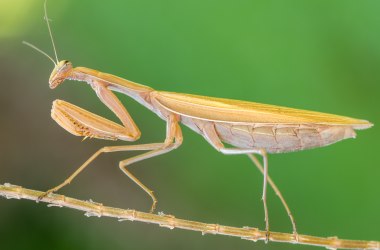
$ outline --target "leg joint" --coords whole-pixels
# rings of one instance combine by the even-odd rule
[[[107,146],[105,147],[104,147],[99,150],[101,152],[99,153],[104,153],[111,152],[111,147]]]
[[[141,136],[141,132],[139,130],[135,130],[137,131],[132,132],[130,136],[131,136],[132,140],[134,141],[138,140]]]
[[[179,147],[182,143],[183,139],[180,137],[171,137],[166,139],[163,146],[162,145],[162,149],[175,149]]]
[[[267,153],[266,150],[261,148],[262,149],[259,149],[260,154],[259,152],[259,154],[264,157],[267,157]]]
[[[119,163],[119,167],[124,173],[124,167],[128,164],[124,163],[127,161],[125,159],[124,161],[120,161]]]

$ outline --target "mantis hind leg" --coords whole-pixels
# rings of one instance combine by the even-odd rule
[[[298,240],[298,235],[296,229],[296,225],[294,219],[286,202],[281,193],[277,187],[268,174],[268,163],[266,151],[263,149],[241,148],[225,148],[225,147],[218,135],[213,124],[206,123],[202,128],[203,135],[208,142],[216,149],[224,154],[247,154],[248,156],[254,163],[263,174],[264,175],[263,186],[263,192],[262,197],[264,208],[266,226],[267,236],[266,242],[269,240],[269,219],[267,205],[266,201],[267,185],[268,182],[275,192],[278,195],[286,210],[287,211],[293,226],[293,232],[295,236],[295,240]],[[264,168],[258,160],[253,154],[260,154],[263,158]]]
[[[293,233],[295,237],[295,240],[298,241],[298,235],[295,220],[286,201],[275,183],[274,182],[269,175],[267,177],[269,185],[271,186],[274,191],[281,201],[289,217],[292,224],[293,229]],[[252,154],[248,154],[247,156],[249,157],[262,174],[264,174],[264,169],[262,165],[258,159]]]

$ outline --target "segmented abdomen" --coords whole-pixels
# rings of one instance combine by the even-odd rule
[[[352,127],[348,126],[328,125],[320,125],[316,124],[310,125],[301,124],[289,125],[283,124],[279,125],[263,124],[235,125],[224,123],[215,123],[215,128],[221,140],[236,147],[245,148],[263,148],[269,153],[277,153],[294,151],[325,146],[334,143],[343,139],[355,137],[355,133]]]

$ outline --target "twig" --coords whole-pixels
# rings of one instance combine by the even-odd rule
[[[241,228],[214,224],[210,224],[188,220],[178,219],[171,215],[166,215],[162,213],[156,214],[141,212],[134,210],[109,207],[92,201],[84,201],[56,194],[51,194],[40,201],[48,203],[48,206],[52,206],[67,207],[85,212],[86,217],[95,216],[99,217],[103,216],[116,218],[120,221],[126,220],[143,222],[157,224],[162,227],[166,227],[170,229],[178,228],[187,230],[198,231],[203,234],[214,234],[231,236],[253,241],[262,240],[266,240],[266,232],[255,228],[245,227]],[[376,241],[367,241],[343,240],[336,237],[327,237],[327,238],[304,235],[298,235],[298,242],[294,235],[288,233],[270,232],[269,241],[278,242],[283,242],[295,244],[320,246],[330,249],[376,249],[380,250],[380,242]],[[0,196],[10,199],[25,199],[37,201],[39,196],[43,195],[43,192],[24,188],[6,183],[0,186]]]

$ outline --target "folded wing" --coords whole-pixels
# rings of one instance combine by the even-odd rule
[[[219,122],[226,122],[248,124],[256,123],[271,124],[308,124],[341,125],[348,125],[355,129],[365,129],[373,126],[369,121],[342,116],[312,111],[303,110],[271,105],[245,101],[227,99],[194,95],[170,92],[160,92],[154,92],[154,97],[161,105],[170,110],[183,116],[191,117]]]

